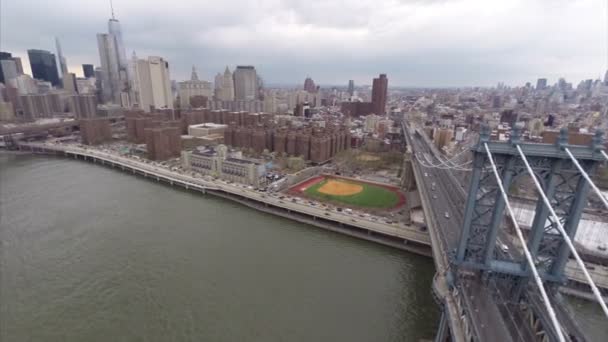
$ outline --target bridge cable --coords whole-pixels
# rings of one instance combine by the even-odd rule
[[[484,144],[485,149],[491,164],[494,175],[496,177],[497,183],[512,221],[516,229],[515,230],[523,248],[526,259],[532,271],[534,280],[541,294],[545,306],[547,310],[553,326],[556,332],[559,342],[566,342],[562,330],[562,328],[557,318],[555,311],[552,306],[542,281],[537,270],[521,229],[515,217],[507,194],[502,183],[502,181],[487,143]]]
[[[465,148],[464,150],[453,156],[444,160],[443,160],[438,156],[434,157],[440,161],[440,164],[448,164],[457,165],[454,163],[454,159],[455,160],[462,155],[464,155],[464,153],[469,152],[470,154],[470,150]]]
[[[427,164],[429,164],[429,167],[435,167],[444,166],[451,169],[452,168],[460,168],[465,165],[471,164],[473,160],[465,162],[461,164],[457,164],[452,161],[456,158],[455,157],[450,160],[443,161],[440,159],[436,157],[434,157],[440,161],[438,164],[433,163],[427,156],[426,153],[423,153]],[[419,160],[420,162],[420,159],[416,156]],[[467,169],[465,170],[469,170],[471,169]]]
[[[603,155],[606,160],[608,160],[608,156],[604,150],[602,150],[600,151],[602,155]]]
[[[520,146],[516,144],[516,147],[531,177],[534,182],[537,189],[545,204],[549,210],[557,225],[558,230],[574,256],[579,266],[583,272],[594,294],[603,310],[607,318],[608,316],[608,308],[605,303],[599,290],[595,284],[573,244],[571,239],[565,231],[564,227],[543,190],[531,167],[530,166],[527,159]]]
[[[590,178],[586,172],[581,166],[578,161],[573,155],[568,148],[565,148],[566,153],[567,153],[575,165],[581,173],[581,174],[585,179],[592,187],[593,189],[602,201],[607,209],[608,209],[608,200],[597,187],[594,183]]]
[[[426,162],[422,160],[416,155],[415,157],[418,162],[424,167],[429,168],[434,168],[446,170],[470,171],[473,169],[468,168],[464,168],[462,167],[472,163],[471,161],[463,163],[463,164],[451,166],[439,164],[434,164],[430,163],[427,158]]]

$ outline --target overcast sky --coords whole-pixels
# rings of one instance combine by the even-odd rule
[[[606,0],[255,0],[114,0],[115,17],[121,21],[128,57],[136,50],[138,56],[159,55],[169,60],[171,77],[179,81],[189,77],[191,66],[195,64],[201,77],[210,80],[227,65],[253,64],[266,83],[300,84],[308,74],[319,84],[345,84],[352,78],[358,84],[371,84],[371,77],[384,72],[393,86],[489,86],[501,81],[515,86],[546,76],[552,84],[561,75],[576,83],[582,79],[602,76],[606,69]],[[110,9],[108,0],[2,0],[1,4],[0,33],[0,49],[21,57],[27,65],[27,48],[37,48],[55,51],[54,37],[59,36],[70,71],[82,75],[81,63],[100,65],[95,33],[106,32]]]

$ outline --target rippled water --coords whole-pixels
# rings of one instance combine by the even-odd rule
[[[429,292],[434,269],[431,260],[261,213],[227,201],[186,192],[96,165],[66,159],[0,154],[0,335],[2,341],[416,341],[421,338],[432,338],[440,316]]]

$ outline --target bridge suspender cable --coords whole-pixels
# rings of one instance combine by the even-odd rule
[[[469,168],[463,168],[463,166],[465,166],[472,163],[473,162],[466,162],[462,164],[453,166],[448,166],[440,164],[435,165],[431,163],[427,160],[426,162],[422,160],[417,156],[419,155],[415,155],[416,160],[418,161],[420,165],[426,168],[433,168],[447,170],[469,171],[473,170]]]
[[[526,259],[532,271],[534,280],[539,289],[553,326],[556,332],[559,342],[565,342],[565,340],[562,329],[555,312],[552,306],[545,289],[542,280],[539,275],[531,255],[520,227],[514,215],[507,193],[506,193],[492,155],[486,142],[484,146],[492,167],[493,172],[510,216],[516,229],[515,230],[523,248]]]
[[[592,279],[583,262],[575,248],[571,240],[554,210],[549,200],[543,190],[540,184],[528,162],[526,157],[519,145],[515,145],[521,157],[524,162],[529,173],[535,185],[545,204],[548,208],[557,225],[558,232],[560,232],[578,264],[585,276],[595,296],[603,310],[607,318],[608,316],[608,308],[605,303],[599,290]]]
[[[606,160],[608,160],[608,156],[605,151],[601,150],[601,154],[603,155]]]
[[[607,209],[608,209],[608,201],[606,198],[597,187],[590,178],[586,172],[581,166],[578,161],[573,155],[568,148],[565,148],[566,153],[567,153],[573,162],[587,182],[590,184],[596,193],[602,201]]]

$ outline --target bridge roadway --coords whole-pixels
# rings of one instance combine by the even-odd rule
[[[193,190],[211,194],[238,201],[251,207],[282,216],[297,219],[324,228],[395,247],[426,256],[430,256],[430,239],[428,234],[414,227],[401,224],[390,224],[380,221],[374,221],[352,214],[335,211],[330,212],[318,207],[309,205],[307,201],[294,202],[286,198],[282,199],[269,193],[260,192],[233,184],[229,184],[219,181],[211,181],[182,174],[117,155],[70,145],[38,143],[20,143],[19,148],[35,151],[59,153],[68,156],[87,158],[94,162],[100,162],[154,179]],[[272,209],[281,209],[287,213],[282,212]],[[313,220],[304,220],[308,217]]]
[[[459,279],[462,284],[458,290],[466,297],[470,297],[471,301],[461,300],[462,308],[471,315],[469,322],[464,322],[465,327],[472,323],[473,332],[480,341],[493,340],[499,341],[528,340],[532,338],[529,329],[520,329],[524,324],[521,312],[513,312],[514,304],[509,299],[505,300],[500,287],[495,285],[493,291],[487,286],[482,286],[482,281],[477,277]],[[436,225],[428,228],[432,236],[434,228],[445,243],[440,247],[449,254],[455,254],[463,222],[464,206],[467,195],[463,186],[449,170],[434,168],[423,168],[415,161],[413,165],[417,179],[417,183],[422,197],[431,195],[431,200],[422,199],[422,203],[428,205],[424,208],[425,216],[428,208],[433,214]],[[583,334],[578,326],[559,299],[552,295],[551,299],[563,327],[581,341],[585,340]],[[424,138],[422,133],[411,136],[407,126],[402,126],[408,141],[416,152],[427,153],[437,157],[438,152],[429,140]],[[527,296],[533,309],[546,327],[549,323],[549,319],[538,293],[533,289],[527,292]],[[521,260],[521,254],[504,231],[500,230],[497,243],[509,245],[507,257],[513,260]],[[573,280],[577,275],[572,268],[566,268],[567,276]],[[450,218],[446,218],[445,212],[449,213]],[[497,296],[503,299],[496,301]],[[435,245],[432,251],[435,255]]]
[[[434,259],[440,277],[436,278],[436,282],[448,282],[447,276],[450,268],[450,254],[454,254],[459,240],[464,217],[464,206],[466,199],[466,194],[458,182],[454,182],[453,177],[448,170],[433,168],[423,169],[418,162],[413,161],[413,167],[417,185],[421,198],[433,245],[433,254],[439,256]],[[455,340],[460,341],[512,341],[511,336],[504,322],[498,306],[493,299],[492,293],[485,287],[480,285],[479,278],[461,279],[453,284],[453,288],[449,291],[437,295],[442,297],[448,313],[448,319],[452,333]],[[408,144],[414,152],[433,153],[428,146],[421,138],[411,134],[408,128],[404,125],[404,130]],[[446,287],[436,283],[435,288]]]

